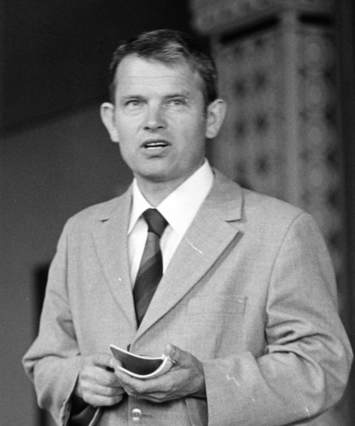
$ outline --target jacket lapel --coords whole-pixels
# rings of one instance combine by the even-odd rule
[[[117,303],[124,312],[130,322],[136,323],[129,267],[127,241],[127,232],[129,219],[131,199],[131,189],[117,199],[113,203],[98,219],[94,229],[93,234],[99,260],[105,275],[106,281],[113,296]]]
[[[238,222],[241,218],[242,210],[242,200],[241,189],[238,185],[227,179],[217,171],[216,173],[215,182],[209,195],[201,207],[189,229],[177,249],[156,291],[144,318],[137,332],[136,339],[144,333],[157,321],[178,303],[212,266],[227,248],[236,241],[239,233]]]

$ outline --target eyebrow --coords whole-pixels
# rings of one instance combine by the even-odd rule
[[[124,101],[123,102],[128,100],[135,99],[140,100],[144,100],[145,98],[145,97],[141,95],[137,95],[131,94],[133,95],[126,95],[122,97],[119,97],[120,101]]]
[[[164,97],[164,98],[168,98],[183,97],[188,98],[190,95],[190,93],[185,91],[186,92],[182,92],[169,94],[165,96]]]

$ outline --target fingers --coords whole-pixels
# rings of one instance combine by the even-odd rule
[[[94,407],[109,407],[117,404],[121,401],[123,396],[121,395],[112,396],[110,397],[97,394],[90,392],[85,392],[82,399],[88,404]]]
[[[125,391],[121,388],[116,388],[95,384],[85,381],[82,384],[81,389],[82,399],[87,403],[93,406],[109,406],[114,405],[121,401],[121,400]]]
[[[117,377],[113,372],[108,370],[101,367],[93,366],[90,365],[84,368],[83,368],[80,374],[80,379],[84,381],[89,383],[96,384],[107,387],[120,388],[120,383]]]
[[[118,403],[122,398],[124,391],[120,383],[118,378],[114,373],[111,364],[111,355],[101,353],[89,356],[82,357],[81,370],[80,368],[77,385],[75,391],[77,395],[87,403],[94,406],[110,406]]]
[[[98,353],[88,357],[88,361],[90,364],[90,362],[94,365],[98,367],[106,368],[110,368],[112,367],[111,362],[112,356],[106,353]]]
[[[134,378],[123,372],[118,369],[115,372],[122,386],[128,395],[156,402],[161,402],[181,398],[188,395],[200,395],[204,398],[205,392],[204,372],[201,362],[189,352],[184,351],[173,345],[169,344],[165,350],[165,355],[169,356],[173,363],[173,367],[167,372],[160,376],[146,380],[142,380]]]
[[[181,396],[179,388],[180,388],[181,384],[189,379],[188,370],[179,368],[176,370],[172,370],[160,376],[146,380],[137,379],[119,370],[115,371],[123,388],[128,395],[140,399],[144,399],[155,402],[161,402],[177,398]]]
[[[160,402],[167,401],[169,392],[170,386],[163,383],[162,385],[155,385],[142,380],[128,380],[121,384],[128,396],[134,397],[138,399],[143,399],[148,400],[154,402]],[[151,382],[152,378],[148,381]]]
[[[161,391],[166,392],[172,388],[174,384],[174,379],[171,374],[167,373],[161,376],[147,380],[143,380],[134,378],[123,372],[117,371],[116,373],[122,386],[125,390],[128,395],[134,396],[143,395],[149,393],[157,392]]]

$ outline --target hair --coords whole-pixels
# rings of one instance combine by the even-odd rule
[[[120,44],[115,51],[113,55],[109,70],[109,95],[112,103],[114,103],[116,86],[116,72],[120,63],[126,56],[135,54],[142,58],[158,61],[168,65],[175,65],[179,63],[187,63],[192,69],[198,73],[202,80],[203,84],[202,90],[206,106],[217,98],[217,72],[215,64],[211,56],[204,51],[200,46],[197,41],[185,33],[179,31],[167,29],[161,29],[143,33],[134,38]]]

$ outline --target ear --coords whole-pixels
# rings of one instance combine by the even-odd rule
[[[206,136],[209,139],[216,137],[221,127],[225,117],[226,113],[226,103],[221,99],[216,99],[208,105],[207,110]]]
[[[117,143],[119,142],[119,138],[118,131],[116,125],[114,116],[114,112],[115,108],[113,104],[108,102],[106,102],[101,105],[100,110],[101,119],[107,130],[109,134],[112,141],[112,142]]]

